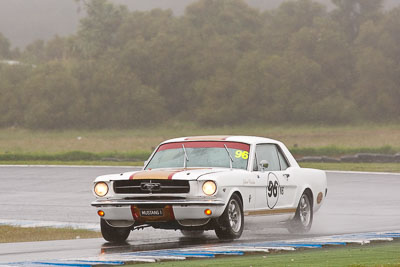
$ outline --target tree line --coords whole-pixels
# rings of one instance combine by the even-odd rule
[[[343,124],[366,121],[384,121],[399,122],[400,114],[400,7],[385,11],[382,0],[331,0],[335,8],[329,11],[324,5],[308,0],[289,1],[272,10],[262,12],[239,0],[201,0],[187,7],[183,16],[174,16],[171,10],[132,11],[104,0],[83,1],[87,14],[80,22],[78,31],[71,36],[61,37],[57,36],[46,42],[39,39],[20,51],[12,49],[9,41],[0,33],[0,128],[13,126],[43,129],[76,128],[132,128],[174,121],[189,121],[201,125],[228,125],[248,123],[338,123]],[[19,63],[15,64],[6,63],[12,59]]]

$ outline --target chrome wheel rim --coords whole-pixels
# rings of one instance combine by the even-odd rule
[[[234,232],[239,232],[240,228],[241,228],[242,220],[241,212],[239,204],[235,199],[231,199],[228,205],[228,211],[229,221],[231,228]]]
[[[303,226],[306,227],[309,225],[311,218],[311,207],[310,202],[307,196],[305,195],[303,195],[300,201],[300,205],[299,210],[300,220]]]

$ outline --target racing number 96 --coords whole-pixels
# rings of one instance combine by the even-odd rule
[[[269,181],[268,188],[268,197],[277,197],[278,193],[278,189],[279,185],[277,181],[273,182],[274,181]]]
[[[236,150],[235,155],[236,158],[248,159],[249,155],[248,156],[249,152],[248,151]]]

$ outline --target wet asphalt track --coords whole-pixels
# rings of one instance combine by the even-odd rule
[[[54,221],[71,223],[92,224],[98,223],[98,218],[90,203],[94,198],[91,193],[92,181],[97,175],[127,171],[132,168],[115,167],[14,167],[0,166],[0,220]],[[303,237],[359,232],[395,230],[400,228],[400,174],[391,174],[328,172],[328,197],[324,205],[314,217],[314,224],[311,232]],[[177,231],[147,229],[139,231],[133,231],[126,244],[118,245],[111,245],[100,239],[57,241],[30,243],[0,244],[0,263],[28,260],[97,256],[103,253],[124,252],[131,251],[170,248],[201,244],[214,244],[218,242],[213,232],[209,231],[199,240],[186,239]],[[260,220],[250,220],[246,217],[246,228],[239,242],[265,241],[291,239],[299,237],[288,233],[285,229],[277,228],[265,228]]]

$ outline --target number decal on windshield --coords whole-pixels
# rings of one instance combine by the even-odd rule
[[[235,154],[235,158],[241,158],[246,160],[247,158],[248,160],[249,154],[248,156],[249,152],[248,151],[236,150]]]

